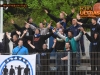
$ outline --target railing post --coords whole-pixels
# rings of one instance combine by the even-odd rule
[[[70,52],[68,52],[68,64],[67,69],[68,67],[68,73],[67,71],[68,75],[70,75]]]
[[[0,7],[0,33],[3,33],[3,7]],[[4,4],[3,3],[3,0],[0,0],[0,5]]]

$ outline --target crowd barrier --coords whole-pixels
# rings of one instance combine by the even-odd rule
[[[66,52],[56,52],[55,56],[54,58],[50,58],[50,53],[46,53],[48,55],[46,56],[45,57],[45,53],[34,54],[30,55],[15,55],[1,54],[0,57],[0,63],[3,59],[4,61],[2,62],[5,62],[6,66],[12,65],[6,62],[9,61],[7,62],[14,60],[9,57],[15,56],[14,59],[17,56],[21,56],[17,59],[22,61],[26,64],[24,61],[27,59],[27,61],[31,61],[29,62],[31,63],[33,68],[36,68],[33,73],[35,72],[35,75],[94,75],[100,75],[100,53],[98,52],[92,52],[90,53],[90,57],[89,59],[85,58],[86,59],[78,59],[77,54],[78,53]],[[62,60],[60,59],[64,57],[66,56],[67,56],[66,60]],[[24,72],[25,65],[21,64],[23,65],[19,64],[23,67],[24,66],[23,70],[22,71]],[[30,71],[31,74],[29,75],[34,75],[34,74],[31,73],[31,69],[32,70],[30,66],[29,65]],[[17,65],[18,68],[19,62],[16,63],[17,62],[15,62],[11,64],[14,65],[14,63],[18,64]],[[78,63],[78,60],[80,60],[81,63],[80,64],[76,64]],[[40,59],[39,61],[38,55],[40,55]],[[34,55],[36,55],[36,60],[34,56]],[[1,62],[0,64],[0,69],[1,67]],[[14,69],[16,69],[15,66]],[[3,67],[2,71],[4,69]],[[4,75],[2,74],[0,74],[0,75]],[[44,56],[42,55],[44,54]],[[17,75],[16,73],[15,75]],[[23,75],[22,73],[21,75]],[[26,74],[28,75],[30,74]],[[20,58],[21,57],[23,58]],[[5,59],[7,60],[4,60]]]

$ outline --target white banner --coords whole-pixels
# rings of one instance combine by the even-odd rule
[[[35,75],[36,73],[36,54],[32,55],[0,55],[0,75]]]

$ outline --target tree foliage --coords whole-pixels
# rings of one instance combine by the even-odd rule
[[[11,7],[10,7],[6,10],[4,10],[4,32],[6,31],[10,31],[14,30],[14,27],[11,25],[10,20],[12,18],[16,21],[14,22],[21,26],[23,26],[24,20],[26,20],[29,16],[33,18],[35,23],[38,25],[39,22],[43,21],[43,19],[47,19],[45,20],[50,21],[50,19],[46,14],[44,11],[44,9],[48,9],[49,10],[51,14],[53,14],[58,17],[59,17],[59,13],[62,11],[64,11],[68,14],[72,11],[69,11],[73,8],[77,9],[76,10],[76,13],[80,12],[79,11],[79,7],[85,5],[92,5],[98,0],[10,0],[10,4],[26,4],[29,6],[25,8],[19,7],[21,8],[15,7],[17,8]]]

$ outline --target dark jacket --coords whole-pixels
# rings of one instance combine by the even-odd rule
[[[53,50],[53,48],[49,48],[51,49],[42,50],[44,49],[36,49],[36,51],[40,53],[40,61],[42,65],[46,65],[49,64],[50,60],[49,62],[50,56],[50,54]]]
[[[18,47],[18,40],[14,41],[13,40],[12,38],[10,39],[13,43],[13,47],[14,49],[17,45]]]
[[[69,16],[68,14],[65,19],[66,19],[66,23],[62,22],[63,19],[58,18],[49,13],[47,15],[53,20],[57,23],[58,22],[62,23],[61,24],[64,28],[65,29],[66,29],[67,23],[70,21],[72,21],[72,18],[70,18],[74,15],[73,14],[72,12]]]
[[[20,36],[15,32],[17,31],[13,31],[11,32],[11,36],[13,39],[13,35],[17,35]]]
[[[89,18],[86,18],[82,19],[77,19],[78,22],[85,23],[87,22]]]
[[[4,50],[3,44],[0,42],[0,52],[1,54]]]
[[[81,26],[77,24],[76,26],[72,25],[68,28],[64,30],[64,32],[67,36],[67,34],[70,29],[73,33],[73,36],[77,36],[79,34],[80,30],[77,28],[81,27]]]
[[[51,36],[54,37],[57,41],[55,46],[55,50],[57,53],[57,50],[64,50],[65,44],[65,40],[61,39],[58,35],[54,34]],[[60,41],[58,40],[56,39],[60,39]]]
[[[49,13],[47,15],[53,20],[57,23],[58,22],[62,21],[63,19],[58,18]],[[66,18],[66,23],[67,23],[73,19],[71,18],[73,15],[73,13],[69,14],[71,15],[66,16],[65,20]]]
[[[83,24],[82,27],[90,28],[91,36],[94,37],[94,33],[97,32],[100,34],[100,25],[98,24],[95,25],[91,24]]]
[[[29,33],[29,35],[34,35],[34,31],[30,28],[28,28],[28,29],[24,27],[20,27],[16,24],[14,24],[14,26],[17,30],[21,32],[22,35],[23,33],[23,31],[27,29]]]
[[[77,19],[77,21],[83,23],[88,23],[86,22],[90,19],[89,18],[86,18],[82,19]],[[81,38],[80,40],[82,40]],[[83,35],[82,36],[83,38]]]
[[[9,42],[10,42],[5,33],[4,36],[2,40],[3,48],[4,49],[2,53],[8,53],[9,55],[10,51],[9,46]]]
[[[23,38],[24,44],[25,47],[28,48],[29,53],[33,53],[33,52],[32,48],[28,45],[27,41],[29,41],[27,39]],[[20,27],[16,24],[14,24],[14,26],[17,30],[21,32],[21,36],[22,35],[24,30],[26,30],[26,28],[24,27]],[[34,31],[30,28],[27,29],[29,34],[27,35],[27,33],[24,35],[27,36],[34,35]],[[13,32],[13,35],[15,33],[16,35],[16,32]],[[12,33],[11,36],[13,36]],[[31,40],[31,39],[30,38],[30,40]]]
[[[99,33],[97,39],[94,39],[96,38],[89,36],[87,33],[85,34],[87,38],[92,44],[91,48],[92,46],[91,50],[92,48],[92,52],[100,52],[100,38]]]
[[[45,39],[46,40],[51,36],[52,36],[53,33],[49,33],[51,34],[41,35],[39,37],[31,36],[26,36],[24,37],[28,40],[31,40],[33,45],[38,49],[42,49],[42,45],[45,43]]]
[[[77,26],[71,25],[69,28],[69,30],[73,31],[73,36],[77,36],[79,34],[80,30],[78,28],[82,26],[78,25],[75,25]]]

